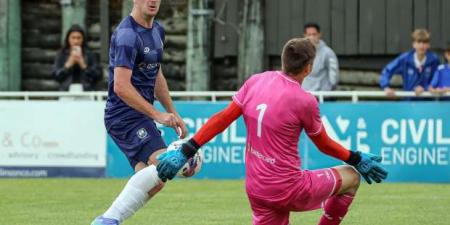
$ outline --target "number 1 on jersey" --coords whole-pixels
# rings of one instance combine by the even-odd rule
[[[265,111],[266,111],[267,107],[267,105],[263,103],[263,104],[256,105],[258,106],[256,108],[259,112],[260,110],[257,123],[257,136],[260,137],[261,137],[262,129],[262,123]]]

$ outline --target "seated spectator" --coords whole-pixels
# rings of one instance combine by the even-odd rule
[[[307,23],[304,27],[304,37],[308,38],[316,47],[316,56],[313,63],[313,68],[310,74],[303,80],[302,86],[305,90],[310,91],[330,91],[335,89],[338,82],[339,73],[339,69],[338,62],[336,55],[332,49],[326,45],[326,43],[321,39],[321,35],[320,26],[315,23]]]
[[[102,78],[102,72],[100,67],[94,54],[86,49],[86,41],[84,30],[78,25],[73,25],[68,31],[66,35],[64,45],[57,55],[56,57],[52,74],[56,80],[60,83],[59,91],[79,90],[90,91],[95,90],[96,83]]]
[[[443,64],[439,66],[432,79],[429,87],[429,91],[436,94],[444,94],[448,92],[450,92],[450,44],[445,51],[444,55],[446,63]],[[444,99],[449,100],[449,97]]]
[[[385,91],[386,95],[391,96],[395,95],[394,89],[390,88],[390,80],[394,74],[400,74],[403,79],[403,91],[415,91],[416,95],[419,95],[423,92],[428,89],[431,79],[439,64],[439,59],[433,52],[429,51],[430,45],[430,35],[428,31],[424,29],[417,29],[412,33],[413,49],[400,55],[388,64],[382,71],[379,83],[381,88]]]

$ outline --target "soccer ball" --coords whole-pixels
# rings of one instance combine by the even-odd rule
[[[193,176],[200,171],[204,157],[202,152],[200,148],[195,155],[190,159],[185,164],[180,170],[177,174],[177,176],[185,178],[191,177]],[[181,140],[177,140],[169,144],[166,151],[171,151],[179,149],[181,146],[185,141]]]

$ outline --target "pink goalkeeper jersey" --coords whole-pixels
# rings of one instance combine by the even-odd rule
[[[302,185],[301,161],[298,151],[298,143],[301,132],[304,128],[307,134],[312,136],[319,133],[322,127],[317,101],[311,94],[302,89],[299,83],[280,71],[270,71],[254,75],[248,79],[233,98],[234,102],[241,106],[247,129],[246,158],[246,188],[249,195],[255,197],[275,200],[287,198],[292,194],[289,190],[298,190],[294,186]]]

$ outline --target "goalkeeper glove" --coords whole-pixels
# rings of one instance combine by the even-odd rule
[[[200,147],[192,138],[189,141],[182,144],[178,149],[171,151],[167,151],[157,157],[159,163],[157,167],[158,175],[163,182],[166,182],[168,178],[169,180],[173,179],[178,172],[188,160],[188,159],[193,157]]]
[[[387,178],[388,173],[381,165],[382,157],[368,153],[363,153],[359,151],[355,151],[357,152],[352,152],[349,158],[346,162],[354,167],[366,181],[367,183],[372,184],[372,181],[379,183]]]

